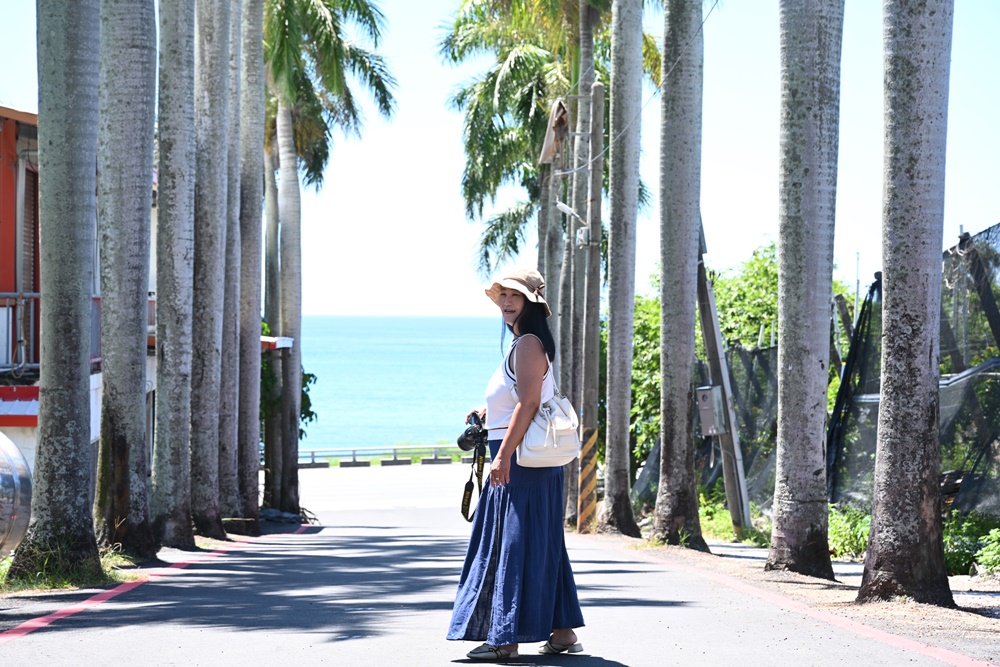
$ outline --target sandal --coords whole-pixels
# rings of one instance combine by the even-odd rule
[[[566,645],[553,642],[551,639],[539,647],[538,652],[542,654],[574,653],[579,653],[583,651],[583,647],[581,643],[566,644]]]
[[[516,649],[506,650],[496,646],[485,643],[467,653],[467,657],[474,660],[493,661],[499,661],[520,657]]]

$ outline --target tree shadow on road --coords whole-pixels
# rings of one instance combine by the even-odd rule
[[[195,562],[182,569],[165,569],[169,564],[160,560],[152,564],[166,574],[123,594],[94,610],[69,616],[36,631],[38,635],[93,628],[156,626],[166,624],[199,628],[269,633],[287,631],[314,635],[318,642],[334,642],[391,635],[391,621],[430,611],[448,618],[467,546],[467,537],[434,535],[412,527],[384,530],[377,526],[359,526],[313,527],[299,534],[273,534],[236,547],[221,557]],[[632,597],[625,588],[618,592],[612,575],[632,570],[604,567],[596,580],[579,588],[584,607],[674,607],[688,602]],[[69,599],[59,595],[36,595],[28,605],[4,611],[0,632],[82,600],[99,591],[78,592]],[[622,664],[597,656],[531,656],[521,659],[534,665],[561,665],[565,659],[577,667]],[[196,561],[210,554],[181,554],[182,559]]]
[[[275,535],[236,548],[219,558],[212,558],[152,580],[114,599],[114,604],[103,605],[98,613],[76,614],[36,632],[51,633],[67,627],[108,626],[136,626],[165,623],[253,631],[289,630],[322,633],[331,641],[378,635],[388,613],[450,609],[467,540],[423,535],[376,535],[311,534]],[[35,595],[33,603],[51,602],[46,610],[35,604],[4,612],[4,630],[66,605],[65,596]],[[167,565],[159,560],[152,567]]]

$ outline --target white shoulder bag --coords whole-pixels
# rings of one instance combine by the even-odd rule
[[[518,465],[531,468],[564,466],[579,456],[581,449],[578,415],[569,400],[560,390],[553,376],[554,393],[552,398],[542,404],[530,423],[521,443],[517,446],[516,453]],[[515,400],[519,401],[516,391],[516,381],[510,392]]]

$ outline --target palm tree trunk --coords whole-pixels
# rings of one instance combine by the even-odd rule
[[[293,345],[287,352],[282,364],[282,402],[281,406],[282,446],[281,488],[280,509],[298,515],[299,509],[297,465],[302,372],[301,353],[301,244],[300,236],[301,210],[296,154],[294,146],[291,109],[279,100],[277,120],[277,134],[281,165],[281,180],[279,192],[281,286],[280,323],[280,335],[294,339]]]
[[[184,548],[194,546],[191,515],[190,413],[194,232],[195,141],[194,130],[194,0],[163,3],[160,7],[160,65],[158,129],[160,152],[158,172],[157,258],[157,377],[152,485],[150,506],[155,535],[165,546]]]
[[[226,228],[227,217],[229,0],[198,2],[197,11],[196,87],[195,91],[196,109],[195,123],[198,177],[195,186],[195,240],[193,352],[191,405],[192,514],[197,532],[210,537],[224,538],[219,505],[219,400],[220,386]]]
[[[146,417],[147,316],[156,69],[155,12],[153,1],[104,0],[101,12],[101,57],[98,171],[98,221],[101,262],[102,408],[95,518],[99,544],[109,547],[118,543],[124,551],[145,559],[154,557],[158,549],[150,523]]]
[[[240,497],[238,421],[240,378],[240,295],[241,291],[240,184],[240,136],[241,18],[241,0],[227,0],[230,5],[229,38],[229,84],[227,186],[227,221],[224,268],[223,331],[221,356],[219,427],[219,495],[220,511],[223,517],[240,517],[243,502]]]
[[[695,350],[695,323],[699,248],[703,69],[702,0],[669,0],[665,10],[664,31],[660,166],[661,300],[661,432],[660,483],[657,490],[653,537],[669,543],[709,551],[701,533],[694,462],[692,381]]]
[[[546,299],[553,315],[550,319],[550,328],[556,342],[560,341],[561,309],[560,279],[563,262],[563,231],[561,223],[562,215],[556,206],[561,188],[561,177],[555,174],[561,170],[561,164],[554,162],[548,166],[548,183],[547,198],[541,202],[541,207],[546,208],[546,273],[542,274],[546,285]],[[555,363],[555,371],[559,377],[562,359],[557,355]]]
[[[575,393],[573,369],[577,361],[573,355],[574,281],[575,269],[574,265],[575,255],[574,251],[576,222],[575,218],[559,213],[558,217],[561,227],[564,220],[566,230],[561,248],[562,256],[562,266],[559,278],[559,303],[558,317],[560,325],[558,329],[558,384],[568,397],[573,397]],[[578,481],[578,461],[575,459],[564,466],[563,512],[564,522],[568,525],[575,525]],[[564,171],[566,165],[574,162],[564,153],[560,158],[559,170]],[[561,177],[561,188],[572,191],[572,185],[575,180],[575,173],[567,188],[563,188],[565,180]],[[571,144],[568,138],[562,148],[563,152],[572,152]]]
[[[597,17],[597,10],[591,7],[588,0],[579,0],[579,68],[576,111],[576,133],[573,152],[572,206],[578,215],[586,216],[589,188],[589,131],[591,111],[590,93],[595,79],[594,64],[594,27]],[[584,224],[574,218],[571,240],[574,247],[572,292],[573,302],[571,322],[570,357],[573,361],[571,368],[570,397],[574,406],[583,406],[584,380],[583,344],[584,334],[584,304],[587,252],[585,248],[575,248],[576,232]],[[565,467],[566,491],[566,523],[576,526],[579,490],[580,460],[576,459]]]
[[[261,327],[261,237],[263,186],[264,77],[262,36],[263,22],[263,0],[244,0],[242,11],[242,47],[240,105],[240,227],[241,249],[239,358],[239,487],[243,505],[240,516],[254,522],[249,531],[256,533],[259,514],[260,381],[261,365],[260,337]]]
[[[844,0],[812,0],[807,3],[786,0],[780,4],[782,83],[780,202],[779,228],[778,401],[776,472],[773,512],[774,527],[766,570],[783,569],[832,580],[834,576],[827,545],[828,507],[825,476],[815,472],[824,470],[830,349],[829,324],[832,278],[838,145],[840,64],[844,7]]]
[[[582,448],[580,458],[580,465],[577,530],[583,533],[593,533],[596,524],[597,482],[597,456],[600,362],[600,327],[601,253],[599,241],[594,240],[602,228],[601,206],[603,195],[603,159],[593,162],[590,172],[589,198],[587,206],[587,222],[592,234],[591,242],[587,249],[586,275],[585,324],[582,359],[584,371],[583,398],[580,407]],[[605,86],[596,81],[591,90],[590,154],[599,155],[603,152],[604,130]]]
[[[539,176],[539,204],[537,218],[538,255],[537,260],[537,271],[544,277],[548,275],[548,231],[550,223],[549,216],[550,209],[549,204],[549,195],[551,176],[549,168],[541,164]]]
[[[59,574],[60,566],[98,571],[100,567],[92,517],[91,474],[93,457],[89,428],[90,337],[95,237],[96,150],[97,146],[100,3],[96,0],[67,3],[60,0],[38,0],[37,11],[38,45],[39,118],[39,169],[46,174],[40,183],[39,210],[40,232],[45,241],[41,248],[41,291],[46,302],[41,313],[41,358],[37,456],[35,461],[30,525],[7,574],[11,579],[28,578],[39,572]]]
[[[894,599],[903,595],[920,602],[954,607],[944,562],[939,484],[939,326],[946,141],[953,0],[886,0],[884,14],[884,48],[885,114],[883,232],[883,337],[881,389],[872,524],[858,601]]]
[[[639,122],[642,68],[642,0],[615,0],[612,10],[612,52],[610,165],[610,209],[608,298],[609,304],[607,378],[607,420],[605,496],[599,511],[598,531],[617,532],[638,537],[640,533],[635,521],[629,497],[630,424],[633,321],[635,293],[636,222],[638,201],[640,126]]]
[[[271,328],[272,336],[278,333],[280,322],[279,226],[278,197],[275,175],[276,169],[273,152],[264,152],[265,217],[266,230],[265,247],[265,319]],[[281,499],[282,439],[280,404],[281,390],[281,355],[279,349],[268,352],[271,395],[264,397],[272,407],[265,422],[265,466],[264,505],[277,509]]]

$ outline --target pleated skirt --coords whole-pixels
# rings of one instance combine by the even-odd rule
[[[503,487],[490,487],[487,481],[475,512],[469,546],[461,575],[447,639],[485,642],[496,646],[547,640],[554,629],[582,627],[584,623],[563,533],[563,468],[523,468],[516,464],[516,453],[512,458],[510,483]],[[502,440],[490,440],[491,456],[496,455]]]

